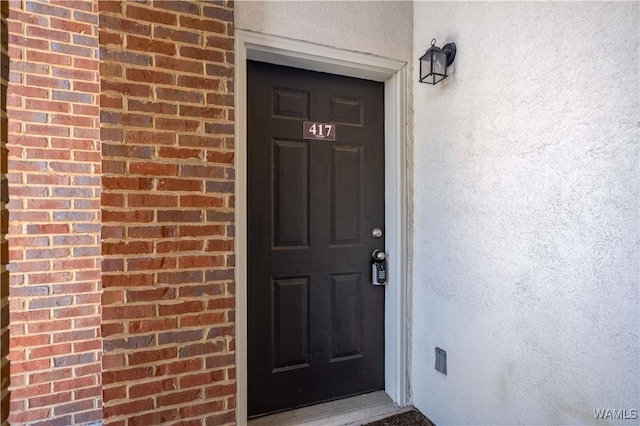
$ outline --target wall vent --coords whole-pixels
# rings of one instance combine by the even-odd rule
[[[445,375],[447,375],[447,374],[446,351],[440,348],[436,347],[435,350],[436,358],[435,369]]]

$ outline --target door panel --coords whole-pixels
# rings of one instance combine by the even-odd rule
[[[274,140],[274,209],[273,213],[274,223],[274,247],[308,247],[309,231],[309,175],[308,171],[309,159],[308,143],[297,141],[286,141]]]
[[[363,159],[361,147],[338,146],[334,145],[332,149],[331,174],[332,179],[331,206],[331,212],[332,246],[343,244],[360,244],[362,208],[361,207],[363,202],[361,190],[362,184],[362,165]]]
[[[298,278],[280,279],[274,280],[272,321],[273,337],[273,371],[285,369],[308,367],[309,340],[310,336],[309,328],[310,324],[309,317],[309,277],[296,277]]]
[[[384,172],[383,85],[379,83],[248,61],[248,72],[248,412],[254,416],[384,388],[384,288],[371,285],[371,252],[377,248],[384,249],[384,240],[371,237],[371,229],[384,226]],[[336,123],[336,141],[303,139],[303,121]]]
[[[362,337],[362,274],[358,273],[340,274],[332,275],[332,292],[331,315],[332,320],[331,339],[331,362],[336,362],[361,357]]]

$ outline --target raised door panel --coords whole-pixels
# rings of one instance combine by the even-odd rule
[[[309,340],[310,336],[309,328],[310,324],[309,317],[310,310],[309,289],[309,277],[293,277],[273,280],[272,315],[273,325],[272,323],[273,345],[272,352],[274,372],[299,368],[308,367]]]
[[[331,363],[361,357],[362,335],[362,274],[358,273],[334,274],[331,278]]]
[[[331,178],[331,225],[332,245],[352,245],[361,243],[362,211],[362,192],[363,178],[362,173],[363,151],[362,147],[332,145]]]
[[[273,248],[295,248],[308,247],[309,241],[309,151],[308,142],[275,140],[274,145],[273,185],[274,189],[273,236]]]

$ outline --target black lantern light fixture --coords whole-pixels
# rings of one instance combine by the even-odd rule
[[[434,38],[431,42],[431,46],[420,59],[420,77],[419,82],[435,85],[447,77],[447,67],[453,63],[456,53],[456,47],[455,43],[447,43],[441,49],[435,45],[436,39]]]

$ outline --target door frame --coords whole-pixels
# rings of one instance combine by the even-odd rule
[[[385,391],[398,406],[403,407],[409,405],[408,358],[409,332],[409,321],[407,253],[407,117],[407,64],[401,61],[258,33],[241,30],[235,30],[235,41],[235,188],[236,263],[235,270],[236,294],[236,421],[240,426],[247,423],[247,218],[247,101],[246,60],[253,60],[317,71],[384,82],[385,158],[385,246],[388,255],[389,271],[388,283],[385,289]]]

